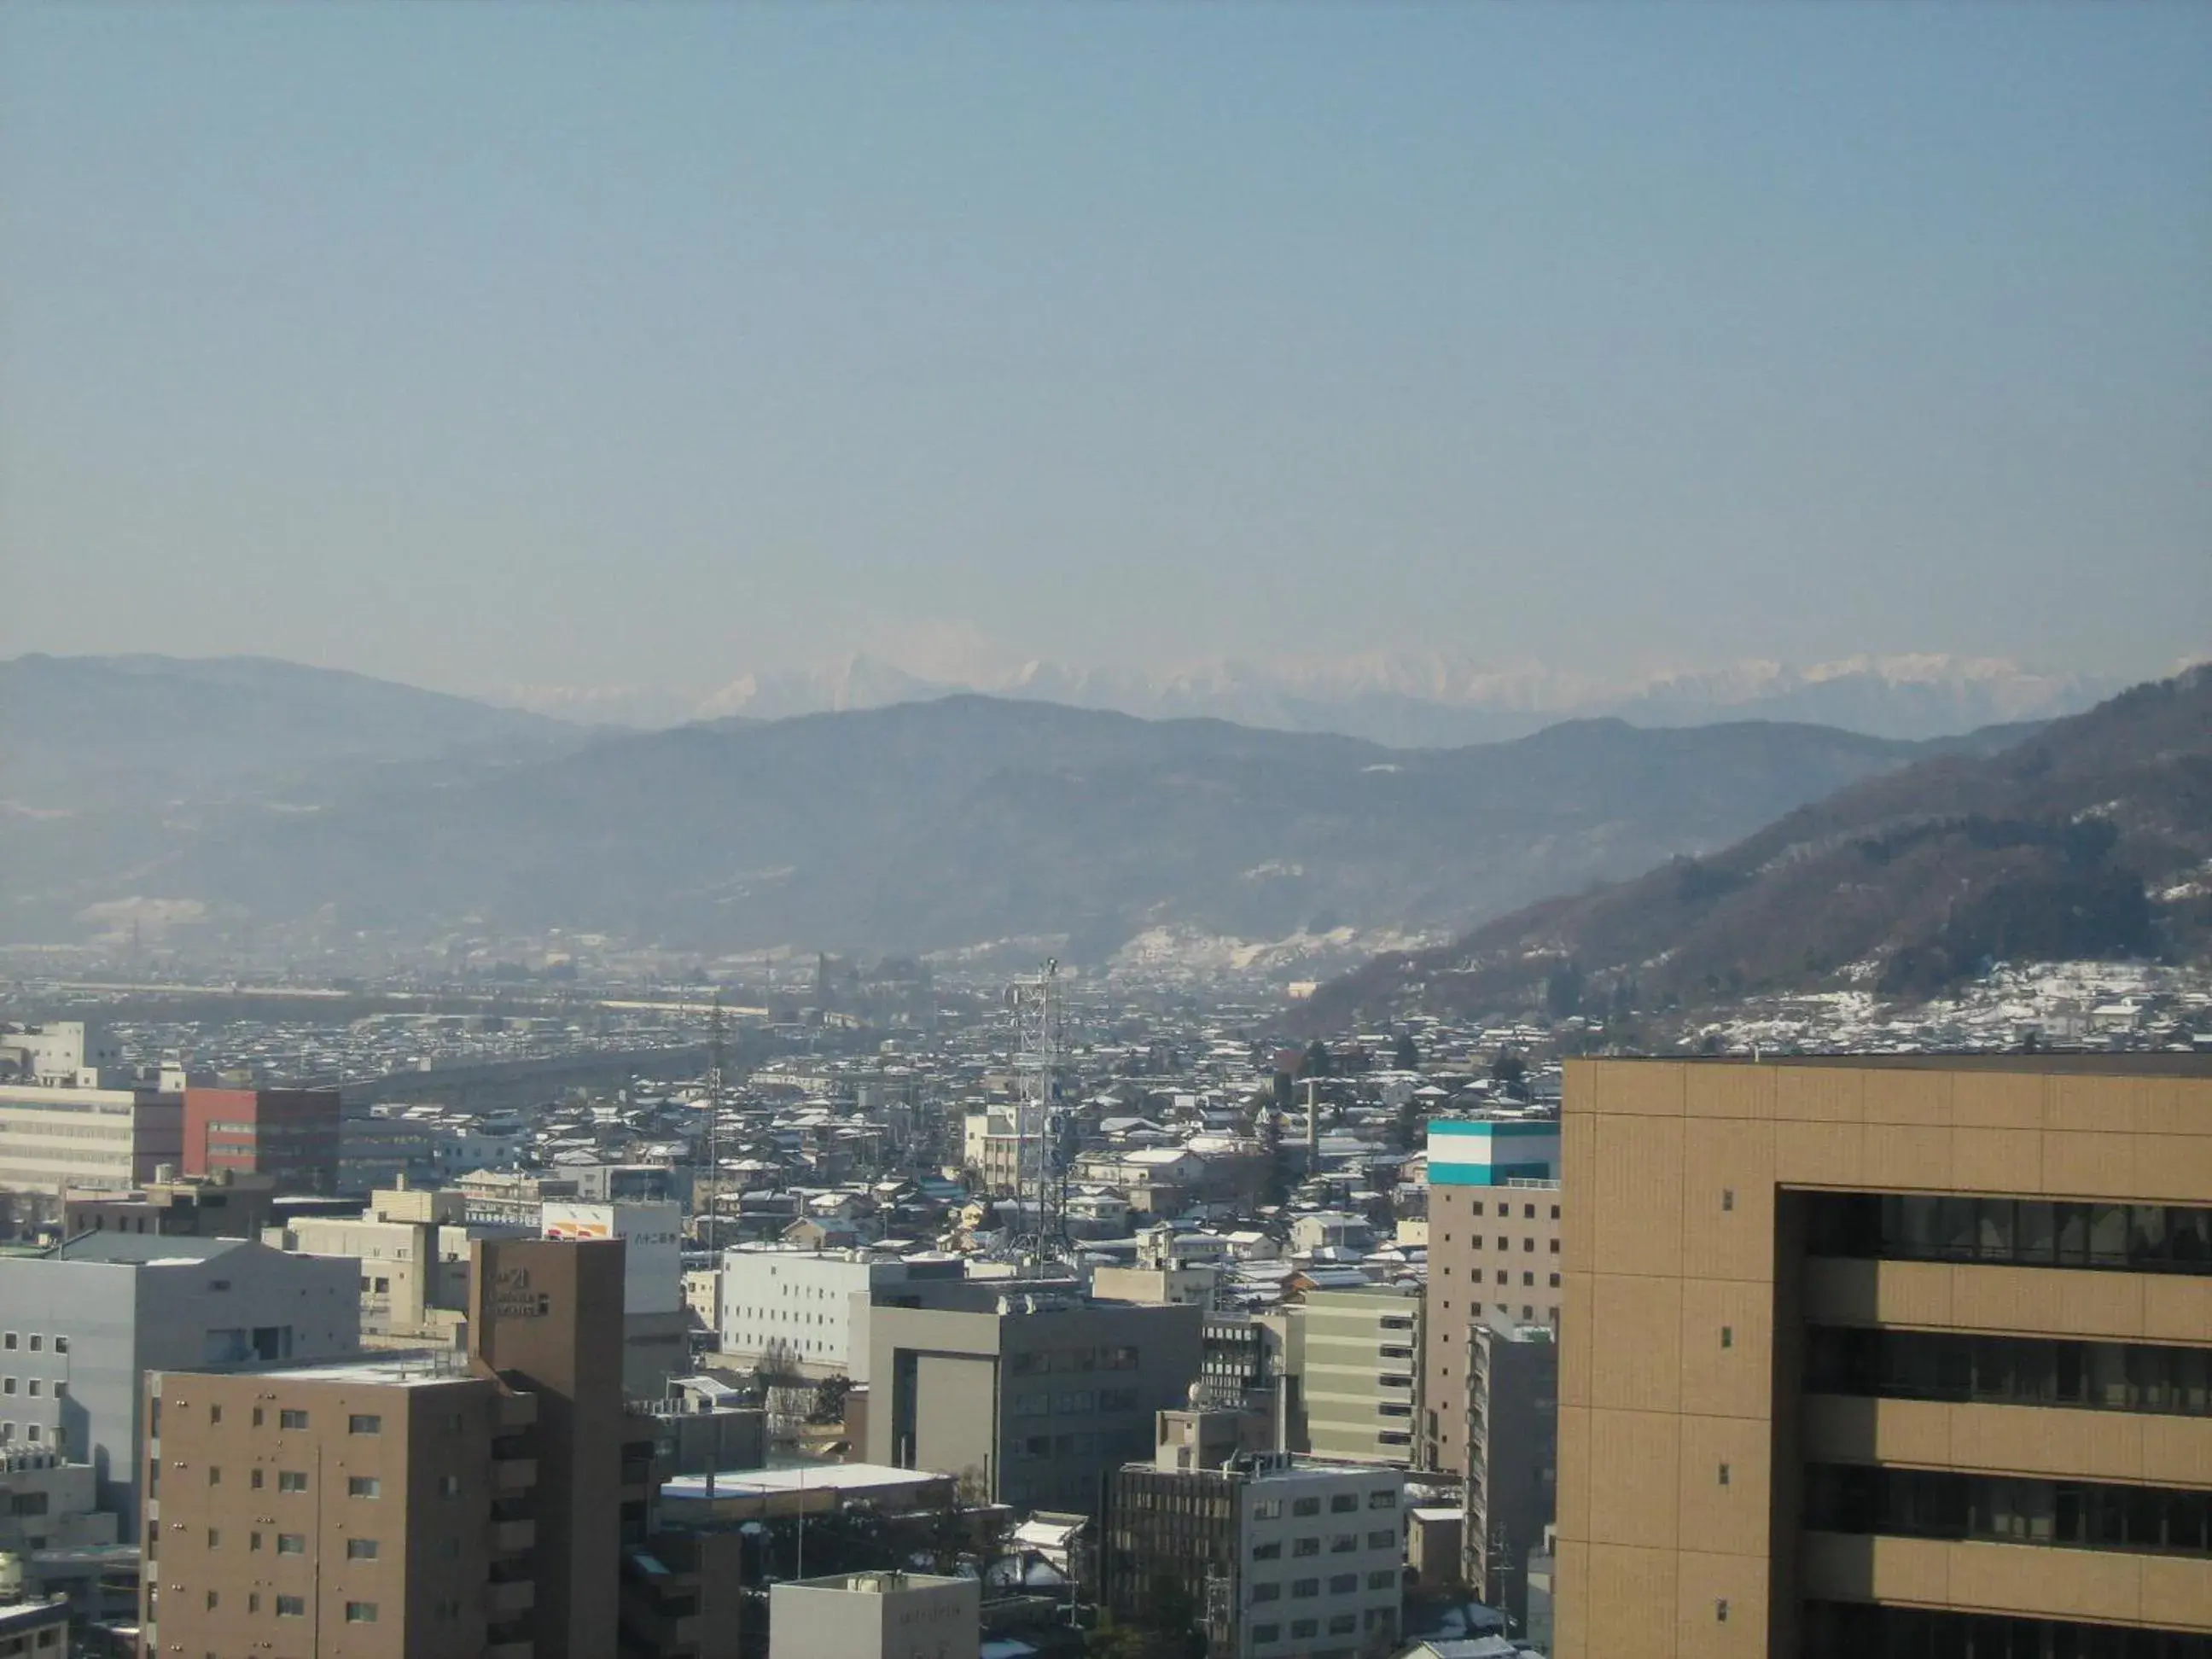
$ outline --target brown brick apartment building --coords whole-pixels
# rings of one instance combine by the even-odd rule
[[[1562,1315],[1556,1653],[1563,1659],[1894,1655],[1905,1659],[2207,1659],[2212,1639],[2212,1066],[2179,1055],[1568,1062],[1563,1133],[1566,1280]]]
[[[148,1376],[147,1492],[142,1601],[143,1655],[417,1659],[612,1659],[619,1546],[626,1515],[642,1531],[644,1486],[627,1473],[619,1366],[623,1246],[618,1242],[479,1242],[467,1364],[368,1361],[240,1373],[154,1372]]]

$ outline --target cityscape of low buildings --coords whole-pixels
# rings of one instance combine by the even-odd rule
[[[1201,1632],[1212,1651],[1251,1656],[1643,1651],[1648,1553],[1674,1539],[1675,1651],[1821,1651],[1836,1628],[1927,1644],[1968,1627],[1852,1565],[1938,1475],[1976,1480],[2158,1488],[2161,1589],[2130,1603],[2136,1626],[2183,1638],[2192,1480],[2185,1425],[2203,1348],[2178,1328],[2130,1335],[2092,1308],[1959,1326],[1957,1297],[1905,1272],[2070,1225],[2117,1261],[2164,1239],[2142,1301],[2188,1294],[2196,1055],[2129,1052],[2130,1024],[2103,1054],[1578,1061],[1543,1057],[1539,1032],[1415,1024],[1296,1049],[1236,1037],[1234,1014],[1072,1046],[1054,1067],[1055,1126],[1023,1182],[990,1139],[1033,1082],[988,1018],[879,1053],[772,1054],[732,1079],[629,1080],[532,1107],[348,1098],[173,1060],[179,1034],[38,1030],[0,1089],[32,1112],[116,1106],[90,1154],[27,1153],[0,1273],[0,1545],[23,1562],[26,1609],[60,1608],[72,1642],[137,1621],[163,1651],[551,1652],[735,1658],[816,1639],[905,1641],[905,1592],[964,1584],[972,1611],[925,1619],[929,1641],[1073,1659],[1089,1620]],[[2160,1465],[1997,1455],[1993,1418],[1933,1463],[1892,1453],[1932,1387],[1950,1412],[2000,1358],[2063,1394],[2107,1372],[2141,1393]],[[1771,1393],[1767,1429],[1691,1405],[1690,1338],[1706,1301],[1725,1311],[1710,1394],[1749,1362]],[[1802,1252],[1804,1307],[1759,1315],[1741,1297],[1796,1279],[1691,1239],[1697,1182],[1717,1182],[1724,1242]],[[1675,1478],[1712,1448],[1719,1495],[1650,1522],[1662,1460],[1650,1418],[1674,1409]],[[309,1527],[284,1526],[276,1480],[369,1483]],[[2017,1588],[2007,1615],[2073,1642],[2075,1604]],[[1620,1217],[1674,1182],[1683,1196],[1632,1243]],[[1711,1533],[1750,1499],[1804,1526]],[[451,1553],[453,1504],[500,1517]],[[2097,1618],[2118,1617],[2107,1592],[2061,1573]],[[1642,1379],[1674,1346],[1677,1392]],[[348,1191],[374,1152],[389,1181]],[[174,1525],[180,1480],[204,1516]],[[2069,1547],[2126,1553],[2123,1532]]]

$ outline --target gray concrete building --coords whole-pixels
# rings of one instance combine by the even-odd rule
[[[55,1449],[95,1469],[100,1508],[115,1511],[134,1529],[139,1498],[142,1376],[151,1368],[209,1369],[249,1364],[349,1356],[360,1351],[358,1268],[353,1261],[295,1256],[246,1240],[91,1233],[44,1252],[0,1257],[0,1447]]]
[[[1463,1545],[1466,1581],[1481,1601],[1507,1610],[1516,1634],[1528,1628],[1527,1563],[1556,1517],[1559,1373],[1557,1339],[1547,1326],[1518,1324],[1492,1314],[1474,1322],[1469,1332]]]
[[[1094,1303],[1065,1285],[924,1280],[896,1287],[904,1307],[878,1304],[871,1309],[868,1460],[878,1463],[942,1471],[972,1479],[994,1501],[1098,1515],[1108,1476],[1122,1463],[1152,1455],[1155,1412],[1184,1406],[1202,1368],[1204,1310],[1193,1306]]]
[[[1232,1659],[1352,1659],[1358,1654],[1395,1650],[1403,1595],[1405,1475],[1394,1468],[1310,1462],[1250,1446],[1256,1419],[1235,1413],[1170,1412],[1160,1414],[1155,1456],[1115,1472],[1103,1535],[1101,1600],[1125,1623],[1202,1630],[1208,1653]]]

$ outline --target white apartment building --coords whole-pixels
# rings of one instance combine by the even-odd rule
[[[31,1085],[0,1085],[0,1188],[56,1194],[68,1189],[128,1191],[155,1181],[161,1166],[180,1164],[183,1149],[183,1103],[181,1094],[142,1090]]]
[[[1401,1470],[1304,1462],[1285,1452],[1231,1449],[1246,1428],[1233,1413],[1165,1412],[1153,1461],[1118,1470],[1104,1537],[1104,1598],[1118,1617],[1139,1617],[1178,1596],[1187,1598],[1212,1653],[1240,1659],[1354,1659],[1355,1655],[1396,1650],[1404,1585],[1405,1476]]]
[[[1404,1479],[1401,1472],[1301,1465],[1282,1454],[1255,1453],[1255,1477],[1235,1486],[1240,1554],[1245,1567],[1238,1589],[1237,1659],[1362,1650],[1383,1637],[1383,1645],[1395,1647],[1402,1607]]]

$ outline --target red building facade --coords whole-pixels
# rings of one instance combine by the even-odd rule
[[[341,1136],[341,1101],[336,1090],[268,1089],[256,1090],[188,1087],[184,1095],[184,1165],[186,1175],[211,1176],[226,1171],[272,1176],[281,1191],[328,1194],[337,1191]]]

